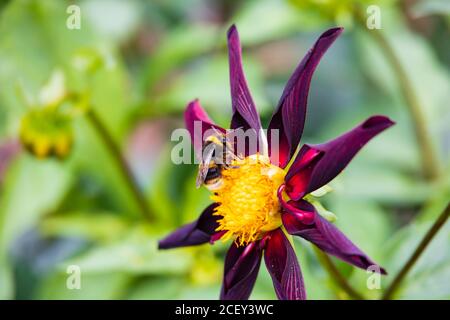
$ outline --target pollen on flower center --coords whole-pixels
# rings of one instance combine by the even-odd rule
[[[259,155],[254,155],[241,160],[235,160],[230,168],[222,170],[222,183],[220,188],[212,195],[212,200],[219,204],[214,214],[224,217],[219,220],[219,226],[216,230],[225,232],[222,239],[226,240],[233,237],[238,245],[244,245],[248,243],[259,239],[265,232],[276,229],[281,225],[280,208],[277,196],[277,189],[283,183],[285,174],[284,170],[271,164],[267,158]]]

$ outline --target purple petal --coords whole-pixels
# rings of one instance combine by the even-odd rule
[[[279,154],[272,157],[278,160],[279,166],[283,168],[287,165],[294,154],[300,141],[304,126],[307,106],[307,101],[308,93],[312,76],[323,55],[335,40],[342,32],[344,28],[332,28],[322,34],[297,67],[293,74],[286,85],[277,107],[270,122],[267,135],[271,136],[271,130],[275,129],[279,130]],[[269,138],[269,151],[271,148],[271,139]]]
[[[286,185],[285,190],[288,195],[293,199],[298,200],[306,194],[305,192],[308,188],[309,183],[311,179],[311,175],[315,167],[323,155],[323,152],[319,151],[319,150],[302,147],[294,162],[290,168],[286,177]],[[289,175],[290,172],[295,172],[296,174]],[[282,197],[279,198],[282,200]]]
[[[271,276],[277,296],[281,300],[306,300],[306,294],[302,276],[295,252],[285,235],[282,229],[278,228],[270,233],[266,242],[265,254],[264,254],[266,266]]]
[[[252,242],[246,246],[236,246],[235,242],[231,246],[226,256],[225,262],[223,283],[220,298],[223,300],[247,300],[250,295],[257,277],[261,261],[262,251],[260,240],[255,242]]]
[[[219,226],[217,220],[222,217],[213,214],[218,204],[213,203],[204,210],[198,219],[198,220],[183,226],[178,229],[159,242],[159,249],[167,249],[202,244],[208,242],[213,242],[213,240],[217,240],[215,229]]]
[[[244,74],[242,65],[241,48],[238,32],[236,27],[233,24],[228,31],[229,68],[230,72],[230,83],[232,103],[232,108],[233,114],[231,124],[231,129],[236,129],[242,127],[243,130],[254,129],[258,132],[261,128],[260,118],[250,93]]]
[[[286,175],[286,191],[290,198],[294,200],[298,200],[307,194],[319,188],[328,183],[338,175],[348,164],[360,149],[369,141],[378,134],[395,123],[385,116],[374,116],[369,118],[361,124],[344,134],[335,139],[320,145],[304,145],[299,152],[293,164]]]
[[[386,271],[374,262],[348,239],[347,237],[332,224],[318,214],[313,205],[304,200],[297,201],[299,202],[290,201],[287,203],[291,206],[282,214],[283,225],[290,234],[299,236],[313,243],[322,250],[327,253],[335,256],[346,262],[363,269],[366,269],[371,266],[377,266],[382,274],[386,274]],[[309,216],[313,215],[314,218],[312,224],[309,220],[306,224],[304,218],[305,212],[309,212]],[[297,209],[299,213],[292,212],[293,208]]]
[[[214,124],[214,123],[209,117],[205,110],[201,106],[197,98],[189,103],[185,111],[185,124],[190,134],[192,142],[197,153],[201,152],[203,141],[204,135],[207,130],[216,129],[222,132],[226,132],[224,129]]]

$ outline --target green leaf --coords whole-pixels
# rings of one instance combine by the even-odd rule
[[[447,222],[438,233],[423,253],[403,282],[395,298],[406,299],[450,299],[450,290],[448,286],[450,257],[450,224]],[[413,252],[425,234],[431,226],[432,222],[413,223],[403,228],[396,234],[390,243],[389,249],[387,253],[389,260],[390,280],[396,274]]]
[[[60,163],[51,161],[39,161],[26,154],[22,154],[10,167],[4,183],[4,190],[1,195],[0,208],[0,265],[4,266],[3,270],[0,274],[1,285],[2,289],[0,292],[3,298],[11,298],[13,294],[12,283],[9,278],[10,272],[8,268],[8,260],[7,253],[12,241],[27,229],[34,225],[42,215],[53,210],[61,199],[70,185],[73,178],[66,166]]]
[[[331,193],[330,196],[325,196],[329,202],[326,208],[333,211],[337,217],[336,226],[358,247],[372,259],[384,267],[384,250],[387,242],[393,231],[393,222],[391,217],[378,205],[374,202],[359,200],[352,198],[348,198],[341,195]],[[337,266],[355,288],[364,295],[371,298],[376,298],[379,294],[379,290],[369,290],[366,285],[369,274],[364,270],[354,267],[348,269],[349,265],[334,258]],[[392,271],[388,268],[388,272]]]
[[[188,286],[184,287],[182,292],[180,293],[179,298],[181,300],[191,299],[196,300],[216,300],[219,298],[220,294],[220,285],[216,285],[214,286]]]
[[[178,299],[181,291],[182,291],[186,284],[184,280],[176,277],[159,277],[157,278],[151,277],[140,280],[136,285],[129,289],[130,292],[126,299],[137,300],[149,300],[172,299]]]
[[[444,0],[424,0],[415,4],[412,9],[414,16],[419,17],[427,16],[435,14],[440,14],[445,16],[450,17],[450,4],[448,1]]]
[[[51,274],[41,285],[36,296],[37,299],[52,300],[60,300],[93,299],[98,300],[121,299],[132,279],[129,275],[121,273],[109,273],[87,274],[81,273],[80,289],[67,289],[66,282],[70,274],[62,273]]]
[[[352,198],[345,198],[336,194],[331,196],[326,208],[332,210],[337,216],[336,226],[366,253],[374,259],[382,258],[383,247],[385,243],[390,236],[393,230],[392,225],[392,220],[384,210],[380,206],[373,202],[367,201],[359,201]]]
[[[207,206],[213,202],[210,197],[211,197],[211,192],[204,187],[198,188],[200,189],[195,188],[195,181],[197,174],[196,170],[193,175],[187,179],[184,185],[184,192],[186,196],[183,205],[181,213],[182,221],[184,222],[188,222],[196,220]]]
[[[149,58],[141,75],[140,86],[141,90],[144,91],[153,88],[157,82],[164,78],[174,70],[194,58],[212,49],[217,42],[216,38],[218,30],[213,25],[187,25],[172,30],[164,39],[162,43],[157,49]]]
[[[184,207],[184,195],[182,187],[185,182],[185,179],[190,170],[189,165],[176,165],[169,161],[163,161],[158,164],[158,168],[155,172],[155,176],[149,189],[149,197],[151,201],[153,211],[155,212],[158,217],[158,221],[172,226],[181,224],[183,222],[181,213]],[[169,159],[170,155],[169,150],[164,150],[161,159]],[[176,198],[176,202],[172,200]]]
[[[125,220],[124,218],[117,214],[113,214],[104,212],[70,212],[62,214],[53,215],[43,219],[39,226],[41,231],[44,235],[49,237],[54,236],[66,237],[74,236],[86,238],[93,241],[106,242],[122,238],[123,236],[130,226],[130,222]]]
[[[177,274],[185,272],[190,268],[192,262],[189,254],[182,250],[157,251],[157,238],[141,228],[132,231],[129,235],[111,244],[101,245],[95,247],[91,250],[81,256],[66,262],[60,267],[64,269],[68,265],[78,265],[84,273],[121,272],[135,274]]]
[[[352,166],[330,184],[335,190],[337,194],[356,199],[365,199],[373,201],[379,201],[386,204],[405,205],[419,204],[428,198],[432,190],[424,183],[413,178],[409,175],[403,173],[396,169],[379,165],[378,166],[372,165],[358,166]]]
[[[439,230],[417,261],[404,280],[396,294],[396,298],[407,299],[450,299],[450,291],[447,284],[449,278],[448,267],[450,263],[450,225],[448,220],[445,225]],[[450,196],[450,190],[447,180],[447,184],[442,185],[438,192],[434,193],[415,220],[397,231],[388,243],[385,250],[385,255],[387,259],[391,280],[404,265],[407,260],[411,256],[426,233],[448,205],[448,200]]]
[[[267,41],[281,38],[294,33],[308,29],[316,28],[322,25],[324,21],[319,21],[310,15],[306,14],[300,10],[296,10],[286,1],[281,2],[272,0],[249,1],[243,5],[241,9],[236,11],[236,15],[229,21],[236,24],[239,30],[244,46],[255,45]],[[254,23],[257,21],[264,21],[264,23]]]
[[[334,284],[325,270],[318,260],[311,243],[299,237],[294,237],[295,241],[296,253],[298,261],[300,265],[305,285],[307,296],[307,298],[313,300],[336,299],[339,294],[338,289]]]
[[[447,127],[449,112],[446,103],[450,97],[449,89],[450,81],[449,75],[436,58],[431,48],[425,40],[418,35],[411,33],[403,23],[399,12],[387,10],[383,14],[383,34],[393,48],[405,71],[422,106],[424,117],[432,131],[432,135],[439,141],[438,135],[442,129]],[[360,50],[360,56],[363,57],[364,69],[377,85],[397,100],[404,101],[400,94],[398,82],[389,63],[380,48],[370,35],[368,30],[357,34],[357,44]]]
[[[103,37],[114,42],[125,41],[135,32],[138,27],[143,14],[143,7],[142,2],[132,1],[102,0],[100,1],[83,1],[81,5],[81,10],[86,22],[87,22]]]
[[[7,259],[4,252],[2,252],[0,256],[0,300],[12,299],[14,295],[14,287],[13,276],[11,268]]]
[[[231,115],[229,81],[228,60],[226,54],[203,59],[205,60],[196,67],[188,70],[177,78],[173,80],[171,85],[155,102],[157,108],[168,110],[183,110],[188,102],[195,98],[199,98],[202,104],[207,110],[209,114],[219,122],[227,122]],[[254,62],[244,58],[244,62],[246,75],[255,103],[258,107],[260,112],[264,113],[268,109],[269,105],[264,93],[263,88],[261,69],[259,65]]]

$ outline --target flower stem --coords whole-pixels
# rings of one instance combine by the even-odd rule
[[[390,285],[386,290],[383,295],[381,299],[386,300],[390,299],[398,288],[401,283],[407,274],[411,269],[420,256],[425,250],[428,245],[437,233],[447,220],[450,214],[450,202],[445,209],[431,227],[425,235],[413,253],[402,268],[400,270]]]
[[[103,141],[106,148],[107,148],[115,162],[119,171],[123,178],[129,190],[142,214],[147,220],[152,221],[154,217],[151,212],[144,196],[136,183],[131,171],[128,166],[125,159],[122,155],[120,149],[107,129],[102,121],[93,109],[91,108],[86,113],[87,118],[98,134]]]
[[[335,265],[329,256],[314,246],[314,250],[319,260],[324,267],[328,272],[335,283],[349,295],[352,299],[361,300],[365,299],[363,295],[358,292],[350,285],[346,279],[340,272]]]
[[[373,38],[377,43],[383,52],[385,57],[392,67],[397,78],[398,82],[412,121],[417,142],[420,149],[420,153],[424,177],[428,180],[435,180],[439,175],[439,163],[435,153],[433,144],[426,121],[426,119],[423,113],[423,108],[403,67],[393,48],[380,30],[375,29],[371,30],[367,29],[363,22],[362,26]]]

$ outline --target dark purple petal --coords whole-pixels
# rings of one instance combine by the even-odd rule
[[[312,76],[323,55],[335,40],[342,32],[344,28],[332,28],[322,34],[297,67],[293,74],[286,85],[277,107],[273,115],[268,128],[269,144],[269,150],[271,150],[271,130],[279,130],[279,154],[271,157],[278,160],[279,166],[283,168],[287,165],[294,154],[300,141],[304,126],[306,114],[308,93]]]
[[[306,144],[302,147],[287,174],[285,179],[286,183],[286,191],[290,198],[294,200],[298,200],[307,194],[323,186],[328,183],[333,179],[342,171],[361,148],[374,137],[381,132],[395,123],[385,116],[372,116],[361,124],[344,134],[335,139],[320,145],[312,145]]]
[[[323,152],[318,150],[304,147],[302,147],[297,156],[295,161],[289,169],[288,174],[285,179],[286,181],[286,192],[292,199],[298,200],[306,194],[305,192],[308,188],[313,170],[323,155]],[[289,175],[289,172],[295,172],[296,174]]]
[[[232,103],[232,108],[233,114],[231,124],[231,128],[234,129],[242,127],[243,130],[254,129],[258,132],[261,128],[260,118],[250,93],[244,74],[242,65],[241,48],[238,32],[236,27],[233,24],[228,31],[229,68],[230,72],[230,83]]]
[[[190,134],[192,142],[197,153],[201,152],[203,141],[204,135],[207,130],[216,129],[221,132],[225,132],[224,129],[214,124],[214,123],[209,117],[205,110],[201,106],[197,98],[189,103],[185,111],[185,124]]]
[[[335,256],[346,262],[363,269],[367,269],[371,266],[377,266],[383,275],[387,272],[374,262],[348,239],[347,237],[332,224],[318,214],[313,205],[304,200],[297,201],[288,201],[289,206],[282,215],[283,225],[290,234],[299,236],[313,243],[322,250],[327,253]],[[309,212],[309,216],[314,216],[313,222],[304,223],[305,212]],[[295,209],[298,210],[296,215]]]
[[[219,225],[217,221],[222,217],[213,214],[218,204],[214,203],[205,209],[197,220],[181,227],[159,242],[159,249],[168,249],[172,248],[196,245],[217,240],[216,229]]]
[[[285,235],[282,229],[278,228],[270,233],[267,237],[264,256],[266,266],[271,276],[278,299],[283,300],[306,300],[306,294],[303,279],[298,261],[294,250]]]
[[[255,242],[252,242],[245,246],[236,246],[235,242],[231,246],[226,256],[224,270],[224,275],[220,299],[224,300],[247,300],[250,295],[257,277],[261,261],[262,251],[260,240]]]

